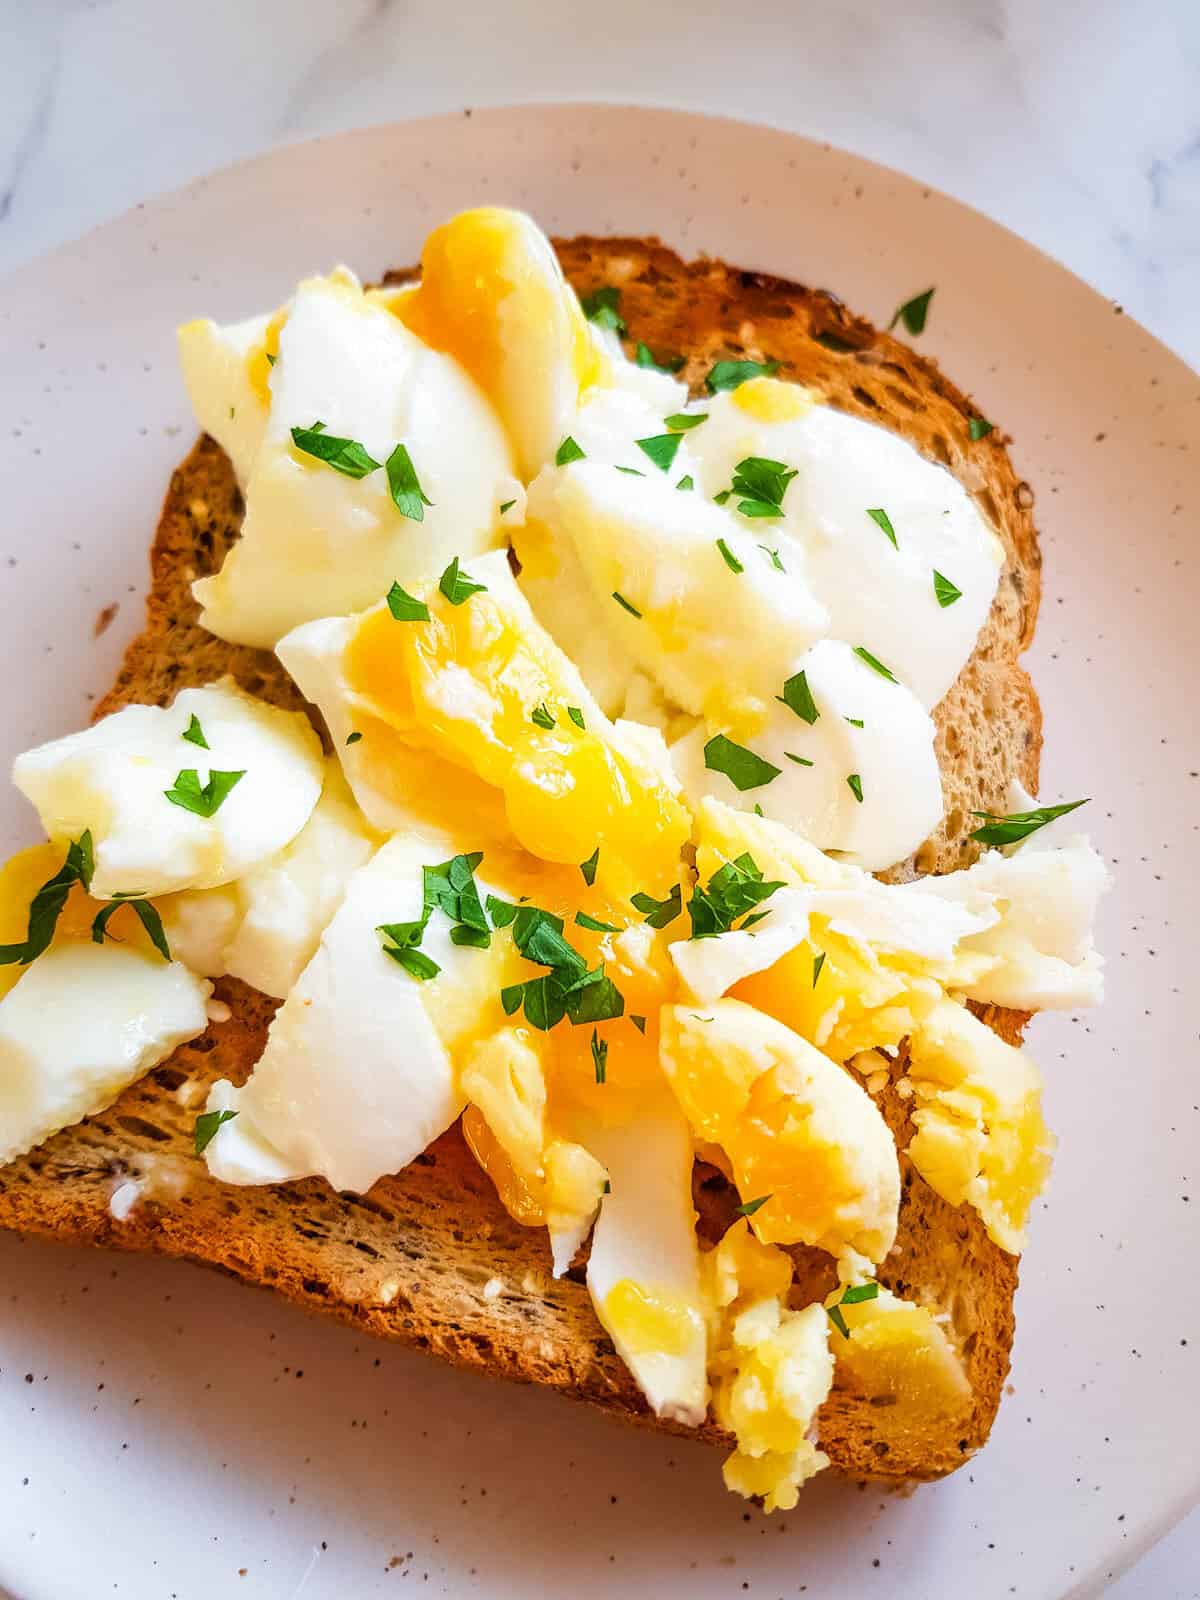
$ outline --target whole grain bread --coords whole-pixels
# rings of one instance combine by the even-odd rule
[[[0,1226],[55,1238],[184,1257],[275,1289],[293,1301],[478,1371],[558,1389],[632,1421],[659,1426],[593,1315],[579,1262],[563,1280],[552,1280],[545,1234],[514,1223],[453,1128],[405,1171],[379,1181],[366,1196],[335,1192],[321,1179],[250,1190],[217,1184],[191,1150],[195,1116],[213,1079],[245,1080],[261,1050],[276,1003],[229,978],[216,987],[229,1013],[107,1108],[0,1171]],[[566,274],[582,295],[604,284],[618,285],[631,340],[645,342],[659,359],[683,355],[685,376],[695,389],[714,360],[730,356],[777,360],[783,376],[813,386],[838,408],[889,427],[959,477],[1004,540],[1007,562],[991,615],[960,678],[935,713],[946,804],[942,826],[892,877],[951,870],[973,859],[971,810],[1003,807],[1011,777],[1036,793],[1041,737],[1039,702],[1017,659],[1033,635],[1040,592],[1040,564],[1028,486],[1016,480],[1000,431],[972,441],[968,422],[977,410],[933,363],[853,314],[829,293],[704,259],[687,263],[652,239],[582,237],[556,242]],[[935,1195],[901,1154],[903,1189],[896,1247],[879,1268],[880,1282],[944,1315],[970,1381],[971,1397],[955,1414],[922,1415],[893,1393],[855,1391],[841,1374],[819,1417],[820,1444],[837,1468],[864,1477],[927,1480],[957,1468],[987,1437],[1008,1370],[1018,1263],[988,1240],[977,1215]],[[274,655],[218,641],[200,628],[190,582],[218,568],[239,530],[243,506],[227,458],[204,436],[172,476],[153,548],[147,618],[97,716],[134,701],[167,703],[179,689],[231,673],[244,688],[286,707],[304,705]],[[702,1233],[718,1237],[736,1200],[719,1173],[698,1163],[694,1190]],[[902,1149],[912,1134],[907,1104],[893,1088],[905,1066],[903,1050],[877,1099]],[[829,1258],[796,1250],[797,1299],[810,1298],[833,1283]],[[1000,1035],[1018,1043],[1026,1016],[989,1007],[980,1013]],[[122,1221],[108,1205],[119,1183],[139,1183],[142,1199]],[[702,1436],[725,1439],[711,1422]]]

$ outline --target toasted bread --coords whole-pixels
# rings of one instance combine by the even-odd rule
[[[546,1235],[512,1222],[455,1127],[403,1172],[379,1181],[367,1195],[338,1194],[320,1179],[255,1190],[212,1181],[192,1149],[193,1125],[209,1084],[221,1075],[242,1083],[260,1053],[276,1003],[230,979],[216,987],[230,1014],[103,1110],[0,1171],[0,1226],[70,1241],[165,1253],[212,1265],[379,1335],[431,1351],[466,1368],[555,1388],[634,1421],[660,1426],[594,1316],[578,1263],[563,1280],[552,1280]],[[849,312],[828,293],[703,259],[688,263],[653,240],[580,238],[556,244],[567,275],[582,294],[606,283],[620,286],[629,333],[659,356],[684,355],[686,378],[697,387],[713,361],[731,355],[778,360],[782,376],[810,385],[836,407],[890,428],[959,477],[1004,540],[1007,562],[992,612],[970,660],[935,714],[946,807],[937,833],[888,877],[952,870],[973,858],[971,810],[1000,808],[1014,776],[1036,792],[1041,739],[1039,701],[1017,658],[1032,638],[1039,598],[1039,558],[1028,487],[1017,481],[999,432],[971,440],[972,405],[931,362]],[[878,1270],[880,1282],[944,1315],[970,1381],[971,1397],[958,1411],[929,1415],[892,1394],[854,1392],[839,1380],[819,1416],[820,1443],[838,1469],[875,1478],[928,1479],[952,1470],[987,1439],[1008,1368],[1018,1263],[991,1242],[974,1210],[953,1207],[933,1193],[901,1155],[903,1193],[896,1246]],[[154,545],[147,618],[97,716],[133,701],[167,703],[179,689],[230,673],[247,689],[285,707],[304,704],[274,655],[227,644],[201,630],[190,582],[218,568],[239,530],[243,506],[228,461],[211,439],[201,438],[171,478]],[[702,1231],[719,1232],[730,1202],[719,1173],[697,1166],[696,1195]],[[903,1071],[903,1052],[878,1100],[903,1149],[912,1132],[907,1105],[893,1087]],[[819,1293],[832,1281],[828,1260],[797,1250],[798,1292]],[[1018,1042],[1026,1017],[992,1008],[980,1013],[1002,1037]],[[122,1221],[109,1212],[113,1189],[134,1178],[143,1198]],[[710,1421],[702,1436],[725,1439]]]

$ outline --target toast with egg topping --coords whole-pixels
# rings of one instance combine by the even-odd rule
[[[211,1026],[109,1107],[0,1170],[0,1225],[68,1240],[165,1253],[213,1265],[376,1334],[432,1351],[463,1366],[555,1388],[634,1421],[693,1433],[651,1413],[635,1380],[595,1318],[579,1264],[555,1281],[543,1235],[512,1220],[455,1126],[402,1172],[378,1181],[367,1194],[336,1193],[321,1179],[239,1191],[213,1179],[192,1151],[195,1119],[214,1080],[242,1083],[261,1053],[276,1001],[225,977]],[[946,810],[939,828],[888,880],[953,870],[974,858],[972,811],[1003,812],[1012,780],[1036,792],[1041,738],[1039,702],[1017,659],[1032,637],[1039,598],[1039,558],[1028,487],[1017,481],[998,432],[974,438],[972,405],[930,362],[850,313],[828,294],[706,260],[688,263],[653,240],[579,238],[556,243],[563,270],[580,295],[618,287],[629,338],[662,361],[683,355],[683,374],[695,391],[714,362],[734,357],[777,362],[781,376],[814,389],[839,410],[888,427],[955,475],[977,502],[1003,543],[1006,560],[998,591],[971,658],[934,712]],[[840,1359],[833,1390],[818,1414],[819,1445],[834,1465],[855,1475],[899,1479],[936,1478],[961,1464],[987,1437],[1008,1368],[1017,1260],[991,1241],[976,1210],[940,1199],[901,1153],[902,1194],[896,1244],[878,1269],[878,1283],[935,1316],[953,1348],[948,1360],[926,1341],[916,1359],[901,1337],[866,1363]],[[230,464],[220,447],[204,436],[172,477],[154,545],[147,619],[97,717],[132,703],[166,704],[182,689],[231,675],[241,688],[289,710],[309,709],[273,653],[224,642],[202,628],[191,582],[219,570],[239,534],[243,505]],[[866,1081],[902,1152],[914,1132],[904,1046]],[[699,1161],[693,1182],[701,1235],[713,1243],[729,1225],[738,1198],[719,1169]],[[837,1282],[831,1256],[793,1246],[798,1306],[823,1298]],[[974,1008],[1002,1039],[1018,1043],[1026,1015],[991,1007]],[[728,1442],[711,1419],[700,1435]]]

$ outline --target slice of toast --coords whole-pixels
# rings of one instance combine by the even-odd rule
[[[455,1127],[403,1172],[378,1182],[367,1195],[337,1194],[321,1179],[267,1188],[234,1188],[212,1181],[192,1149],[194,1119],[214,1078],[245,1080],[261,1050],[276,1003],[229,978],[216,986],[230,1013],[101,1112],[0,1171],[0,1226],[72,1241],[165,1253],[215,1266],[375,1334],[426,1349],[465,1367],[561,1390],[631,1420],[659,1426],[593,1314],[578,1263],[563,1280],[552,1280],[546,1234],[512,1222]],[[815,387],[836,407],[887,426],[958,476],[1004,540],[1007,562],[993,609],[970,660],[935,715],[946,802],[943,825],[892,877],[953,869],[973,859],[971,810],[1004,808],[1010,778],[1036,792],[1041,739],[1039,702],[1017,658],[1032,638],[1039,597],[1039,558],[1028,486],[1016,480],[999,432],[971,441],[972,405],[930,362],[849,312],[830,294],[706,260],[687,263],[654,240],[579,238],[556,243],[567,275],[582,295],[605,283],[620,286],[629,333],[661,359],[686,355],[685,376],[697,387],[713,361],[731,355],[777,360],[783,376]],[[861,1476],[926,1480],[954,1469],[986,1440],[1007,1373],[1018,1263],[989,1241],[976,1213],[939,1199],[901,1156],[903,1186],[897,1243],[877,1273],[882,1284],[944,1315],[971,1383],[971,1399],[956,1411],[930,1415],[893,1394],[857,1392],[839,1380],[819,1416],[820,1443],[836,1467]],[[179,689],[232,673],[243,687],[282,706],[304,704],[273,655],[220,642],[199,627],[190,582],[218,568],[239,530],[243,504],[223,451],[204,436],[171,478],[154,545],[147,619],[97,717],[132,701],[167,703]],[[731,1198],[720,1174],[698,1165],[695,1192],[701,1229],[712,1237],[729,1215]],[[904,1070],[903,1052],[878,1100],[902,1148],[912,1134],[908,1107],[893,1086]],[[797,1278],[810,1297],[832,1283],[828,1258],[797,1250]],[[1026,1016],[991,1008],[980,1012],[1000,1035],[1018,1043]],[[123,1221],[109,1211],[113,1190],[133,1179],[142,1197]],[[712,1422],[701,1435],[729,1442]]]

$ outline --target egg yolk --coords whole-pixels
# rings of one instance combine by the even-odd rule
[[[613,1286],[603,1302],[603,1319],[610,1331],[633,1355],[656,1353],[682,1355],[687,1353],[702,1327],[700,1315],[686,1300],[669,1292],[649,1289],[629,1278],[623,1278]]]
[[[581,864],[598,851],[596,880],[621,899],[641,890],[661,897],[677,876],[680,849],[690,833],[690,815],[663,782],[640,770],[595,727],[580,729],[568,714],[569,695],[560,689],[559,652],[548,637],[524,628],[484,591],[453,607],[433,587],[426,597],[431,615],[428,624],[397,624],[385,608],[366,615],[346,653],[350,687],[409,743],[431,749],[502,791],[511,832],[531,854],[551,862]]]
[[[247,374],[251,387],[264,408],[269,408],[271,401],[270,374],[279,352],[280,333],[287,319],[287,308],[276,311],[268,322],[262,343],[251,352],[247,359]]]
[[[816,402],[815,397],[801,386],[766,376],[759,376],[744,382],[731,392],[731,404],[754,420],[766,423],[777,423],[797,420],[811,410]]]

